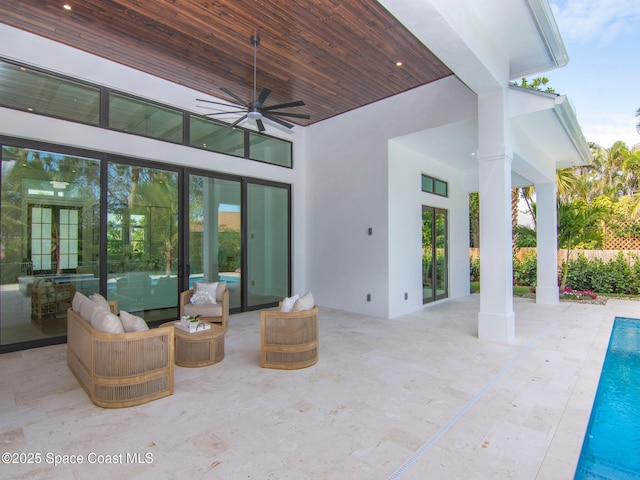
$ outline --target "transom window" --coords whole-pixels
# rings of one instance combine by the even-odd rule
[[[217,152],[288,168],[292,168],[292,142],[240,127],[230,128],[229,124],[177,108],[81,81],[54,73],[39,70],[0,59],[0,106],[109,129]]]
[[[428,175],[422,173],[422,191],[425,192],[434,194],[445,197],[448,197],[448,183],[444,181]]]

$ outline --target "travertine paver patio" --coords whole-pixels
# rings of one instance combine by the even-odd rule
[[[289,479],[465,479],[474,478],[554,480],[573,477],[614,316],[640,317],[640,302],[611,300],[605,305],[562,303],[556,306],[538,306],[533,300],[515,299],[517,341],[511,345],[486,343],[476,339],[478,295],[431,306],[418,313],[390,320],[320,308],[320,360],[315,366],[294,372],[259,368],[259,311],[232,316],[225,344],[226,354],[222,363],[195,369],[175,367],[175,395],[148,404],[127,409],[107,410],[93,406],[67,368],[65,345],[0,355],[0,437],[3,452],[41,453],[41,463],[28,465],[2,464],[2,478],[152,478]],[[51,465],[54,455],[78,456],[84,463]]]

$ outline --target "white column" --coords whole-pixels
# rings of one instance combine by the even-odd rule
[[[559,303],[558,272],[557,245],[557,221],[556,188],[555,182],[535,184],[536,202],[537,208],[536,215],[537,237],[537,274],[536,303],[554,305]]]
[[[511,199],[511,173],[512,153],[508,145],[508,91],[499,90],[478,96],[479,148],[477,154],[479,167],[480,229],[480,311],[478,315],[478,335],[480,339],[504,343],[512,342],[515,338],[515,316],[513,308],[512,250]]]

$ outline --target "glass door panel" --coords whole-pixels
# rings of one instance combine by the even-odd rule
[[[435,213],[434,224],[435,265],[435,299],[447,298],[448,273],[447,264],[448,264],[447,251],[447,218],[446,211],[438,209],[434,209]]]
[[[433,222],[433,213],[432,209],[423,207],[423,243],[422,247],[423,265],[423,300],[431,301],[433,297],[434,274],[433,255],[434,248],[433,243],[433,230],[432,226]]]
[[[290,290],[290,253],[289,188],[278,186],[250,183],[247,186],[247,282],[247,307],[253,308],[278,302],[287,296]]]
[[[230,309],[241,309],[241,182],[195,175],[189,175],[189,230],[188,239],[189,249],[188,254],[189,288],[193,288],[194,282],[207,282],[226,281],[230,296],[229,305]]]
[[[148,321],[178,318],[178,172],[109,162],[108,168],[107,223],[107,252],[108,270],[107,291],[109,300],[118,300],[118,309],[132,312]]]
[[[423,206],[423,240],[422,244],[423,282],[423,303],[428,303],[448,296],[448,253],[447,230],[447,214],[446,210]]]
[[[4,145],[2,149],[2,176],[0,209],[2,226],[2,254],[0,261],[0,344],[7,345],[66,336],[66,310],[70,305],[71,296],[76,290],[88,295],[100,291],[99,236],[100,163],[98,159],[81,157],[21,147]]]

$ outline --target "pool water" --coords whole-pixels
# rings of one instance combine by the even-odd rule
[[[576,480],[599,479],[623,480],[640,478],[640,320],[627,318],[616,317],[614,323],[589,422],[575,476]]]

